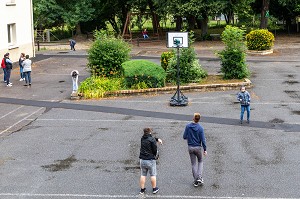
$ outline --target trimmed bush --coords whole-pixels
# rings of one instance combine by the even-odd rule
[[[275,39],[273,33],[270,32],[266,29],[258,29],[252,31],[246,35],[246,42],[248,50],[259,50],[257,51],[265,50],[269,50],[273,47]]]
[[[180,56],[179,61],[180,59],[179,67],[180,65],[180,79],[181,83],[186,83],[195,82],[199,81],[207,76],[207,72],[203,69],[202,69],[198,59],[196,59],[196,55],[195,51],[193,47],[188,47],[190,48],[184,48],[180,49]],[[175,83],[177,80],[177,54],[170,59],[166,72],[167,72],[167,82],[170,82]]]
[[[128,44],[121,39],[115,38],[106,34],[105,32],[95,31],[95,37],[96,39],[92,45],[88,52],[88,67],[93,75],[97,76],[106,77],[121,77],[123,73],[121,64],[129,59],[129,54],[131,49]]]
[[[162,87],[165,85],[166,73],[162,67],[152,62],[145,60],[130,60],[132,61],[127,61],[122,64],[122,65],[124,72],[124,81],[125,85],[129,88],[146,87],[151,88]]]
[[[247,67],[245,56],[246,58],[245,49],[244,34],[244,30],[238,29],[240,28],[230,26],[226,26],[226,27],[221,36],[221,38],[223,42],[226,46],[224,50],[220,51],[218,54],[221,60],[221,70],[223,74],[223,78],[226,79],[241,79],[247,77],[250,73]]]
[[[166,52],[163,52],[161,55],[161,61],[160,59],[161,63],[161,67],[165,70],[166,70],[168,65],[171,58],[175,56],[175,55],[174,51],[170,51]]]

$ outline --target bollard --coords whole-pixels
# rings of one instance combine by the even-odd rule
[[[38,51],[40,51],[40,42],[41,41],[37,40]]]
[[[71,73],[72,81],[73,87],[72,85],[72,90],[71,99],[78,99],[79,97],[77,91],[78,93],[78,80],[79,72],[77,70],[73,70]]]

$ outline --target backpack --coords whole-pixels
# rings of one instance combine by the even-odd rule
[[[1,68],[6,68],[5,59],[3,57],[1,64]]]

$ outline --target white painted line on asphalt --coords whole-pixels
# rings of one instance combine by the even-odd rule
[[[23,105],[19,107],[6,114],[1,117],[0,118],[0,119],[4,118],[14,112],[23,107],[25,107]]]
[[[40,108],[36,111],[32,113],[26,117],[20,120],[9,127],[1,132],[0,131],[0,135],[1,135],[6,132],[10,129],[12,128],[23,121],[28,119],[30,117],[44,108],[45,107],[42,107]]]
[[[169,122],[170,123],[174,122],[179,123],[185,123],[188,121],[179,121],[175,120],[177,121],[171,120],[150,120],[152,121],[146,120],[94,120],[78,119],[54,119],[51,118],[47,119],[36,119],[36,121],[67,121],[84,122],[145,122],[149,123],[150,122],[161,123],[165,123]]]
[[[145,198],[151,195],[98,195],[78,194],[41,194],[21,193],[0,193],[0,196],[5,196],[24,197],[52,197],[50,198],[57,197],[61,197],[59,198],[65,197],[84,198]],[[198,196],[178,195],[164,195],[166,196],[160,195],[155,195],[155,198],[190,198],[209,199],[295,199],[293,198],[275,198],[257,197],[227,197],[207,196]]]

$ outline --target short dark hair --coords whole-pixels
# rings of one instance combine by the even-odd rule
[[[144,133],[144,135],[147,135],[151,133],[152,131],[152,129],[148,127],[143,129]]]
[[[26,55],[26,59],[29,59],[29,55]]]

